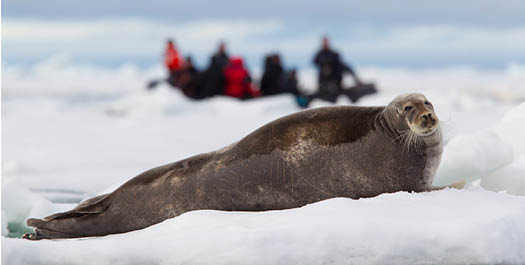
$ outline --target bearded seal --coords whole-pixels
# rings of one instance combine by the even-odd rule
[[[421,94],[407,94],[396,98],[387,106],[373,107],[339,106],[306,110],[278,119],[263,126],[236,143],[214,152],[206,153],[149,170],[128,181],[113,192],[86,200],[70,211],[54,214],[43,219],[28,219],[27,224],[36,228],[33,233],[25,234],[24,238],[35,240],[42,239],[71,238],[107,235],[141,229],[192,210],[207,209],[230,211],[259,211],[295,208],[334,197],[365,198],[398,191],[421,192],[445,188],[430,186],[440,161],[443,147],[439,121],[430,102]],[[462,182],[448,186],[461,188]]]

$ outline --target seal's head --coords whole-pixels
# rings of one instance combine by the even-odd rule
[[[389,121],[396,131],[402,134],[409,132],[418,136],[428,136],[432,135],[439,130],[439,121],[432,104],[424,95],[417,93],[411,93],[398,96],[387,106],[386,111],[390,114],[388,117]]]

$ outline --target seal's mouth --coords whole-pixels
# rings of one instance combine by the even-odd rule
[[[416,133],[420,136],[429,136],[433,134],[433,133],[437,131],[437,125],[436,127],[429,129],[417,132],[416,130]]]
[[[439,125],[439,121],[434,113],[430,112],[431,111],[428,111],[421,113],[413,122],[409,122],[409,126],[411,130],[420,136],[427,136],[433,134],[437,129]]]

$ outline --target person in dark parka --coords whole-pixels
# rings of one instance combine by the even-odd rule
[[[229,57],[226,51],[225,43],[221,42],[219,45],[218,51],[211,57],[210,61],[210,65],[204,73],[203,78],[203,83],[201,93],[201,98],[210,97],[223,94],[225,81],[223,72],[225,67],[229,64]]]
[[[318,93],[322,95],[339,95],[342,91],[342,87],[343,73],[347,72],[352,75],[357,85],[361,83],[359,79],[352,69],[352,68],[342,62],[338,53],[331,48],[328,38],[324,37],[322,41],[322,49],[314,56],[314,63],[319,69],[319,77],[318,81],[319,89]]]
[[[279,54],[271,54],[265,57],[265,67],[263,75],[261,80],[260,87],[261,92],[263,96],[273,95],[283,93],[285,83],[284,76],[284,70],[281,64]]]
[[[201,82],[202,78],[202,74],[196,69],[193,63],[191,56],[186,56],[186,62],[185,69],[181,76],[182,84],[180,88],[184,95],[192,99],[202,99],[202,86]]]
[[[324,37],[322,41],[322,49],[314,56],[314,64],[319,68],[318,85],[318,90],[316,93],[307,95],[296,95],[297,104],[301,107],[306,108],[313,99],[319,99],[335,103],[340,95],[345,95],[354,103],[364,96],[378,92],[373,83],[363,83],[358,77],[351,67],[344,63],[341,59],[338,53],[331,48],[327,37]],[[343,73],[349,73],[353,78],[355,83],[354,86],[348,87],[343,87]]]
[[[266,56],[265,61],[265,67],[263,75],[260,84],[260,90],[263,96],[275,95],[279,94],[288,93],[295,95],[302,95],[298,88],[298,82],[296,73],[296,69],[285,71],[279,54],[273,53]]]

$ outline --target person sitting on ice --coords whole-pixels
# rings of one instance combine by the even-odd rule
[[[286,93],[290,93],[296,95],[300,94],[298,87],[296,75],[296,71],[293,69],[290,71],[285,71],[282,65],[280,57],[278,53],[272,53],[274,54],[267,55],[265,59],[264,72],[260,84],[260,89],[262,96],[266,96]]]
[[[360,80],[352,69],[352,68],[342,62],[339,54],[331,48],[328,37],[323,37],[321,51],[320,49],[313,59],[314,63],[319,69],[318,81],[319,89],[319,93],[327,95],[332,94],[339,94],[342,90],[343,73],[347,72],[352,75],[356,84],[361,84]]]
[[[179,53],[177,49],[173,40],[172,39],[168,39],[164,57],[165,65],[169,72],[169,76],[168,81],[172,86],[179,86],[179,80],[181,72],[184,68],[185,63],[183,57]]]
[[[224,42],[220,42],[217,52],[212,55],[209,66],[206,70],[203,75],[203,80],[201,95],[203,98],[223,94],[224,86],[225,81],[223,72],[229,61],[229,57],[226,51],[226,47]]]
[[[179,70],[178,84],[178,88],[182,91],[184,95],[192,99],[202,99],[201,92],[202,73],[199,72],[195,67],[192,60],[191,56],[187,56],[185,61],[185,65],[183,69]]]
[[[225,67],[224,72],[225,82],[224,95],[233,97],[241,99],[247,99],[255,97],[259,95],[259,91],[253,86],[251,78],[247,70],[243,64],[243,59],[240,57],[232,57],[229,62],[229,64]]]
[[[362,83],[353,69],[342,61],[338,53],[331,48],[328,37],[323,37],[322,42],[322,46],[315,56],[313,62],[319,68],[318,83],[318,92],[310,95],[296,97],[298,105],[303,108],[307,107],[313,99],[320,99],[334,103],[340,95],[345,95],[354,103],[358,101],[362,96],[375,93],[377,92],[374,83]],[[344,88],[342,82],[344,73],[349,73],[353,78],[355,83],[354,87]]]
[[[266,56],[264,66],[264,72],[260,84],[260,89],[263,96],[267,96],[282,93],[284,84],[284,70],[281,64],[279,54],[271,54]]]

